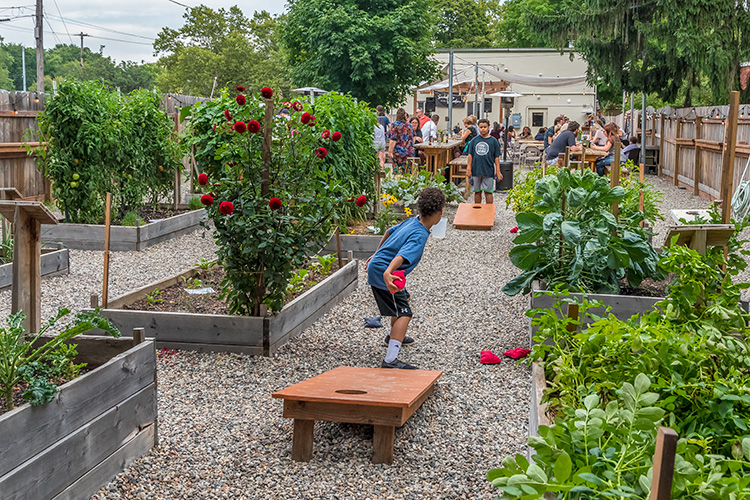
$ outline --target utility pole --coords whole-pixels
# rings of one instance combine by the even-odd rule
[[[474,107],[473,111],[474,111],[473,115],[479,115],[478,102],[478,95],[479,91],[478,84],[478,62],[476,62],[475,65],[475,100]]]
[[[22,90],[25,91],[27,90],[26,79],[25,52],[25,48],[23,44],[21,44],[22,60],[22,86],[23,86]]]
[[[79,36],[81,40],[80,49],[80,65],[82,69],[84,67],[83,58],[83,39],[85,36],[89,36],[89,35],[82,32],[77,35],[78,36]]]
[[[43,0],[36,0],[36,19],[35,17],[36,24],[35,28],[36,48],[37,76],[36,90],[40,93],[44,93],[44,69],[43,36]]]
[[[448,135],[452,134],[453,126],[452,118],[453,104],[453,66],[454,62],[453,58],[454,54],[452,50],[449,53],[449,78],[448,113]]]

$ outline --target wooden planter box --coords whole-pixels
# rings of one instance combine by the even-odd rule
[[[382,235],[340,235],[340,241],[342,254],[352,251],[354,259],[366,259],[370,257],[375,253],[382,238]],[[333,236],[326,247],[320,252],[336,254],[336,240]]]
[[[61,275],[69,273],[69,250],[66,249],[48,251],[42,250],[41,261],[41,277],[49,277]],[[12,286],[12,280],[13,262],[0,265],[0,290],[8,288]]]
[[[132,340],[79,336],[70,341],[79,345],[77,362],[86,361],[94,366],[104,355],[110,359],[97,368],[62,386],[51,403],[34,407],[26,404],[0,417],[0,497],[4,500],[74,500],[88,498],[131,463],[157,444],[156,360],[154,342],[148,341],[132,347]]]
[[[166,240],[174,238],[191,232],[199,228],[200,221],[205,218],[205,209],[198,209],[190,212],[140,226],[110,226],[110,250],[117,251],[139,251]],[[104,250],[105,225],[61,223],[56,225],[42,225],[42,233],[41,237],[43,241],[59,242],[69,248],[87,250]]]
[[[146,336],[155,338],[157,348],[169,348],[193,350],[204,352],[234,352],[254,355],[271,356],[282,345],[309,326],[356,289],[358,280],[358,262],[352,259],[350,254],[348,264],[306,292],[284,306],[276,315],[264,316],[212,315],[190,313],[125,310],[109,308],[101,310],[101,315],[109,318],[121,331],[128,332],[136,328],[145,328]],[[118,307],[135,302],[157,288],[162,289],[179,281],[179,275],[163,282],[151,284],[124,297],[118,298],[111,303]],[[190,270],[189,274],[195,274],[196,270]]]

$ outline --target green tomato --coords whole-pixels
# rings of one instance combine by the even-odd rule
[[[78,183],[76,182],[70,182],[70,187],[72,188],[76,188],[78,187]]]
[[[74,173],[72,176],[73,180],[76,181],[80,179],[80,175],[78,173]]]

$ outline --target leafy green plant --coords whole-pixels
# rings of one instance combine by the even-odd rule
[[[5,264],[13,261],[14,244],[13,235],[8,232],[7,237],[0,242],[0,263]],[[0,223],[4,223],[4,221],[0,222]]]
[[[153,290],[154,291],[150,294],[146,294],[146,296],[145,297],[149,306],[159,303],[163,303],[163,299],[159,296],[163,293],[163,291],[158,289],[158,288]]]
[[[217,265],[218,261],[214,260],[210,260],[203,258],[199,258],[199,262],[195,264],[193,265],[205,271]]]
[[[383,234],[393,225],[400,220],[400,216],[396,212],[393,207],[398,201],[395,197],[389,194],[383,194],[381,197],[383,207],[377,214],[374,222],[374,226],[376,234]],[[407,206],[405,210],[411,211]]]
[[[202,288],[203,284],[202,280],[198,278],[195,277],[191,278],[187,278],[183,276],[182,278],[181,276],[182,281],[186,288],[191,289],[195,289]]]
[[[304,281],[308,278],[309,272],[307,269],[301,269],[291,277],[287,285],[287,294],[291,295],[300,291],[308,284],[313,285],[318,283],[311,281],[307,283]]]
[[[535,165],[534,169],[522,175],[517,176],[514,180],[513,188],[508,191],[506,198],[506,208],[512,208],[514,213],[529,212],[534,211],[535,189],[536,182],[543,177],[541,166]],[[546,175],[552,175],[556,176],[560,168],[556,164],[546,166]]]
[[[632,160],[628,160],[624,165],[628,170],[628,174],[620,179],[620,185],[624,188],[625,195],[619,205],[619,212],[620,216],[627,219],[633,217],[636,213],[640,211],[640,194],[642,191],[644,200],[643,215],[644,220],[649,221],[652,225],[658,220],[665,220],[659,208],[659,204],[663,201],[663,193],[656,190],[654,186],[645,179],[643,183],[640,182],[639,173],[639,166],[635,165]]]
[[[23,397],[35,404],[41,404],[51,401],[57,388],[52,385],[47,375],[63,373],[65,369],[75,371],[75,366],[71,367],[65,360],[71,356],[71,350],[61,347],[66,341],[79,334],[95,329],[100,329],[117,338],[121,334],[107,319],[100,316],[98,309],[92,312],[79,313],[71,324],[64,326],[59,334],[38,348],[32,346],[45,332],[54,327],[59,320],[70,313],[70,310],[61,308],[55,317],[51,318],[36,334],[26,334],[23,325],[25,317],[22,311],[11,314],[8,318],[8,326],[0,328],[0,389],[4,393],[6,410],[11,410],[13,406],[13,388],[23,379],[30,385]],[[52,361],[52,367],[42,367],[43,364]]]
[[[621,186],[610,188],[607,180],[588,170],[581,174],[561,169],[556,176],[547,176],[536,183],[535,208],[538,212],[520,212],[516,217],[520,234],[514,239],[515,247],[508,253],[512,263],[523,272],[508,282],[502,289],[507,295],[515,295],[520,292],[528,293],[533,280],[544,280],[551,289],[562,283],[572,291],[619,293],[619,280],[626,278],[629,286],[636,287],[646,277],[661,278],[661,272],[657,266],[658,256],[646,238],[646,233],[638,224],[644,219],[641,212],[617,219],[611,212],[611,205],[622,200],[626,193]]]
[[[333,254],[328,254],[324,255],[316,255],[319,265],[320,263],[320,270],[323,275],[330,273],[332,269],[334,263],[337,259],[337,255]]]
[[[191,197],[188,203],[188,206],[190,210],[197,210],[203,208],[203,206],[200,200],[200,197]]]
[[[440,174],[433,175],[427,170],[421,170],[411,175],[405,175],[397,178],[391,172],[387,173],[382,183],[382,192],[397,199],[399,203],[406,207],[416,204],[420,193],[424,189],[428,187],[437,187],[443,190],[447,202],[463,202],[462,192],[463,188],[459,188],[454,184],[450,182],[445,182],[445,178]]]
[[[128,212],[123,217],[121,221],[122,226],[137,226],[142,224],[142,221],[136,212]]]

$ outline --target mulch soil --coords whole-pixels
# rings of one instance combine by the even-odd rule
[[[123,309],[132,310],[170,312],[181,312],[205,314],[230,314],[227,303],[219,297],[222,288],[221,283],[225,277],[224,268],[215,266],[184,282],[169,287],[163,290],[157,295],[152,295],[151,302],[147,297],[132,304],[123,306]],[[319,283],[339,269],[338,263],[334,261],[330,273],[323,275],[310,272],[304,281],[304,286],[296,292],[287,296],[285,300],[285,304],[293,300],[314,286],[313,282]],[[189,288],[205,288],[210,286],[215,292],[193,296],[185,291]]]
[[[662,282],[647,278],[636,288],[629,287],[626,280],[621,280],[620,285],[620,294],[629,296],[652,297],[664,297],[667,292],[666,290],[668,282],[664,281]]]
[[[158,208],[154,211],[152,206],[144,206],[139,209],[136,212],[141,220],[140,225],[144,225],[153,220],[165,219],[174,216],[183,214],[192,211],[189,209],[182,209],[174,210],[170,208]],[[122,225],[122,218],[125,214],[119,215],[121,214],[112,213],[111,225],[118,226]],[[103,224],[106,222],[102,219],[98,224]]]

